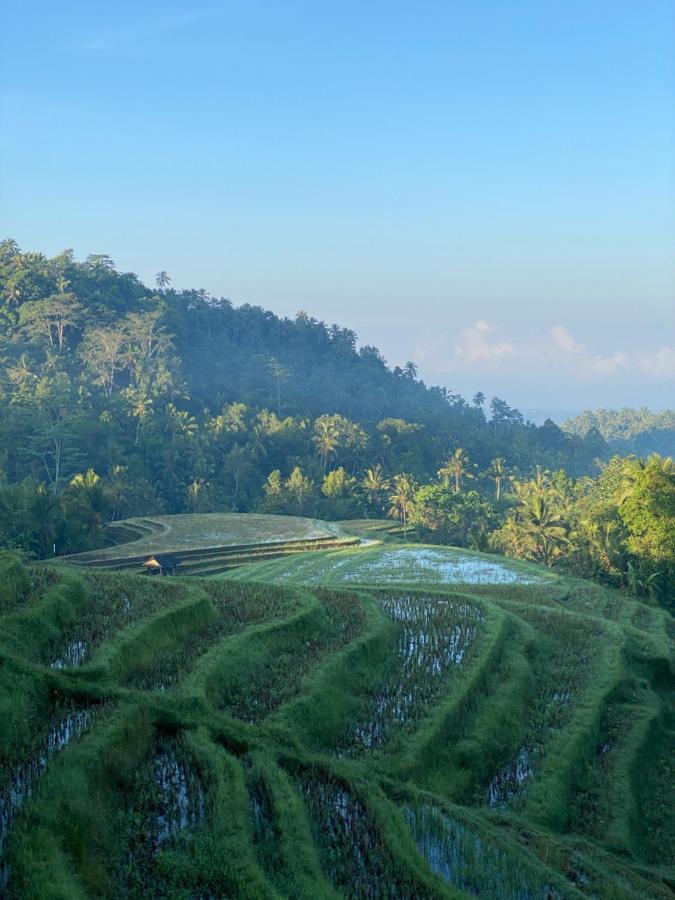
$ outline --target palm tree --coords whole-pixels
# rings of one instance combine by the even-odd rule
[[[113,465],[109,470],[108,475],[108,479],[113,507],[111,517],[111,521],[115,521],[120,509],[126,500],[130,485],[126,466],[118,465]]]
[[[393,518],[399,518],[403,525],[404,535],[407,539],[407,526],[408,518],[414,506],[414,499],[417,488],[413,476],[408,474],[402,473],[394,476],[393,483],[393,491],[390,496],[391,507],[389,511],[389,516]]]
[[[635,457],[626,459],[623,465],[622,480],[619,492],[618,501],[620,506],[628,499],[641,475],[648,468],[657,468],[668,474],[673,474],[675,471],[675,463],[671,457],[663,457],[656,453],[652,453],[645,460]]]
[[[471,466],[470,459],[466,451],[458,446],[437,473],[445,487],[449,486],[450,480],[454,478],[454,489],[456,493],[461,493],[462,481],[464,478],[469,479],[474,477],[470,470]]]
[[[362,482],[362,486],[367,496],[369,504],[377,509],[380,507],[380,495],[389,488],[390,482],[384,475],[382,466],[379,464],[367,470]]]
[[[79,507],[81,519],[87,526],[93,549],[96,545],[98,535],[102,525],[104,517],[110,506],[109,499],[100,478],[93,469],[89,468],[85,474],[76,474],[70,484]]]
[[[129,389],[130,396],[132,401],[132,408],[131,415],[137,419],[134,444],[138,444],[142,425],[144,421],[151,411],[153,402],[151,397],[144,391],[140,389],[135,390]]]
[[[192,512],[195,514],[200,503],[201,497],[205,490],[209,485],[205,479],[196,477],[188,486],[186,491],[188,500],[192,508]]]
[[[162,291],[169,287],[172,281],[171,277],[169,276],[167,272],[162,270],[155,277],[155,285],[158,290]]]
[[[58,498],[41,483],[37,487],[30,504],[30,518],[34,525],[31,540],[31,549],[35,550],[39,556],[43,558],[56,553],[56,544],[60,506]]]
[[[567,542],[568,527],[557,510],[553,496],[533,494],[521,514],[521,524],[524,534],[529,540],[532,556],[549,567]]]
[[[273,356],[268,363],[268,368],[275,382],[276,394],[276,412],[279,417],[281,413],[281,383],[290,377],[291,371]]]
[[[322,461],[323,474],[325,475],[327,467],[328,457],[337,455],[337,449],[339,442],[339,432],[335,425],[324,417],[320,417],[316,422],[314,432],[313,441]]]
[[[493,459],[487,471],[488,476],[495,482],[496,490],[496,501],[500,500],[502,482],[507,476],[507,469],[504,458],[498,457]]]

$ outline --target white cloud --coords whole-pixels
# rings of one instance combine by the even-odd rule
[[[479,320],[472,327],[462,330],[455,344],[455,353],[458,358],[466,360],[470,363],[490,361],[513,355],[515,351],[513,346],[510,342],[497,339],[490,336],[497,330],[484,320]]]
[[[652,349],[615,350],[609,353],[598,353],[560,324],[545,330],[535,330],[519,335],[505,335],[500,327],[483,319],[479,319],[453,337],[437,334],[417,348],[417,357],[423,363],[440,371],[522,375],[566,377],[573,381],[599,381],[616,378],[630,378],[648,381],[666,381],[675,379],[675,347],[665,345]]]

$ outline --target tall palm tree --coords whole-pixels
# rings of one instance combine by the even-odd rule
[[[454,489],[457,494],[461,492],[463,479],[469,479],[474,477],[471,471],[470,455],[462,448],[458,446],[438,471],[438,476],[446,487],[449,486],[451,479],[454,480]]]
[[[379,464],[367,470],[362,482],[362,486],[367,495],[369,504],[377,509],[380,507],[380,496],[390,487],[390,482],[384,475],[382,466]]]
[[[414,499],[417,488],[413,476],[408,474],[404,474],[395,475],[393,481],[393,490],[389,497],[391,505],[389,512],[389,516],[393,518],[399,518],[403,525],[404,535],[407,539],[407,527],[408,519],[414,505]]]
[[[186,491],[187,497],[192,509],[195,514],[200,503],[202,495],[207,487],[209,486],[207,481],[203,478],[196,477],[188,486]]]
[[[157,289],[161,291],[165,290],[170,285],[172,280],[166,271],[162,270],[156,274],[155,279],[155,284]]]
[[[108,474],[108,479],[113,507],[111,517],[111,521],[115,521],[120,509],[126,500],[130,487],[130,481],[128,475],[126,466],[118,465],[114,465],[110,467]]]
[[[276,412],[279,417],[281,414],[281,383],[289,378],[291,374],[291,370],[278,361],[276,358],[272,357],[268,364],[268,368],[275,382],[276,398]]]
[[[325,475],[327,467],[328,458],[337,455],[337,449],[340,437],[338,429],[330,422],[320,417],[315,424],[315,432],[313,438],[313,442],[321,458],[322,462],[323,474]]]
[[[497,457],[491,461],[487,473],[491,479],[495,482],[496,492],[496,501],[500,500],[502,482],[507,476],[507,469],[505,461],[503,457]]]

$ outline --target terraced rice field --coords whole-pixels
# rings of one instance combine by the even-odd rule
[[[300,517],[257,514],[207,513],[132,518],[106,526],[105,534],[110,546],[63,558],[71,564],[117,571],[144,572],[143,563],[152,554],[170,553],[179,555],[184,575],[216,575],[256,559],[269,559],[303,551],[349,546],[359,542],[359,538],[351,535],[336,524]]]
[[[242,566],[223,578],[154,578],[94,568],[37,569],[31,592],[0,618],[0,895],[20,898],[155,897],[188,898],[408,898],[481,897],[500,900],[673,897],[673,856],[673,621],[667,614],[586,582],[557,577],[538,567],[448,548],[386,545],[305,553]]]

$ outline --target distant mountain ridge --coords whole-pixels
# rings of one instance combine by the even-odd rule
[[[642,456],[652,453],[669,456],[675,455],[675,410],[666,410],[654,412],[644,407],[637,409],[626,407],[615,410],[609,409],[587,410],[561,424],[566,432],[585,438],[592,430],[597,431],[607,442],[612,450],[620,454],[631,453]]]

